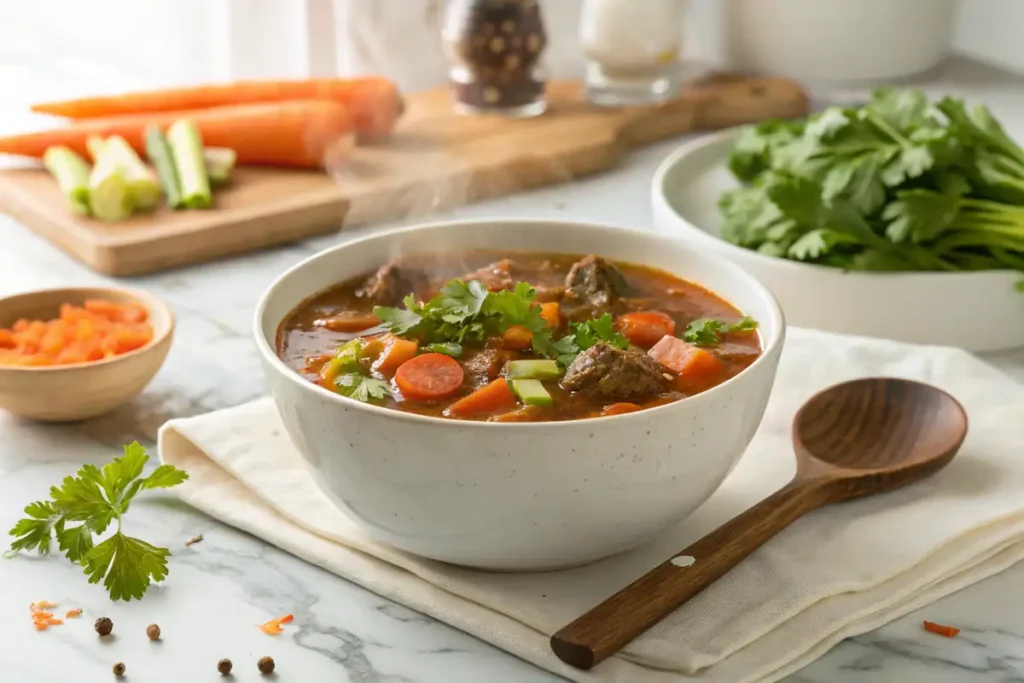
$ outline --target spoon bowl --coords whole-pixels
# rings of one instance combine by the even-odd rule
[[[797,459],[798,479],[810,480],[826,477],[832,480],[830,502],[891,490],[934,473],[950,462],[966,437],[967,417],[963,407],[950,395],[930,385],[910,380],[887,378],[864,378],[833,386],[811,397],[794,417],[792,436]]]
[[[556,633],[551,639],[552,649],[562,662],[587,670],[611,655],[720,578],[767,541],[808,512],[826,505],[895,489],[932,475],[950,462],[967,436],[968,422],[964,409],[952,396],[930,385],[898,378],[868,378],[835,385],[811,397],[794,417],[793,440],[798,472],[786,486],[664,562]]]

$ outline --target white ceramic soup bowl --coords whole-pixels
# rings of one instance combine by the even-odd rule
[[[324,251],[295,266],[270,286],[257,306],[254,332],[269,386],[288,433],[324,493],[373,538],[413,554],[472,568],[515,571],[556,569],[588,563],[635,547],[684,519],[711,496],[739,460],[760,422],[772,387],[784,339],[784,318],[769,291],[738,267],[673,238],[632,230],[556,221],[495,221],[436,223],[377,234]],[[759,322],[765,353],[741,374],[706,392],[674,403],[619,416],[546,423],[494,423],[450,420],[405,413],[354,401],[310,383],[288,368],[275,353],[276,334],[283,319],[304,300],[345,280],[367,273],[390,259],[404,254],[483,249],[594,253],[617,260],[656,267],[707,287]]]

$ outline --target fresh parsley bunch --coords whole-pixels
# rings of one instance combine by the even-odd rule
[[[744,130],[732,148],[728,168],[745,186],[723,194],[719,200],[723,236],[727,241],[773,256],[855,270],[922,270],[945,271],[1004,269],[1024,271],[1024,150],[1010,138],[988,109],[981,105],[969,109],[962,101],[948,97],[932,103],[921,91],[880,89],[860,108],[833,107],[802,121],[767,121]]]
[[[10,551],[36,550],[41,554],[49,554],[54,536],[61,552],[72,562],[82,566],[91,583],[103,582],[112,600],[141,599],[152,581],[160,581],[167,577],[169,549],[156,547],[140,539],[122,533],[122,519],[136,495],[143,490],[173,487],[189,479],[187,473],[170,465],[161,465],[146,478],[141,475],[149,457],[138,441],[124,447],[124,455],[105,465],[102,470],[91,464],[84,465],[74,476],[65,477],[60,486],[51,487],[49,500],[30,503],[24,510],[27,517],[19,521],[9,532],[14,538]],[[116,522],[116,532],[97,544],[94,537],[103,534]]]
[[[514,325],[525,326],[532,334],[532,348],[537,353],[568,366],[578,353],[603,340],[625,349],[629,340],[614,330],[611,316],[607,314],[598,319],[572,324],[570,333],[556,341],[535,303],[537,293],[527,282],[518,282],[512,290],[491,292],[479,281],[464,282],[457,279],[445,284],[434,298],[425,303],[419,303],[411,295],[404,299],[405,308],[375,307],[374,312],[384,328],[396,335],[417,339],[428,349],[454,356],[461,355],[463,345],[480,345],[489,336],[499,335]]]

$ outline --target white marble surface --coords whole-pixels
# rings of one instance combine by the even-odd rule
[[[0,683],[109,682],[114,661],[126,662],[129,680],[157,683],[216,680],[216,662],[225,656],[235,661],[235,680],[257,680],[255,660],[269,654],[278,662],[277,680],[284,682],[345,681],[364,683],[498,683],[555,681],[554,677],[459,632],[382,599],[188,509],[169,495],[154,494],[133,506],[125,528],[173,550],[170,578],[139,603],[114,604],[62,558],[19,557],[0,562]],[[43,426],[0,415],[0,527],[9,528],[26,502],[44,496],[49,486],[85,462],[105,462],[127,441],[138,439],[151,445],[158,426],[167,419],[234,405],[262,395],[265,390],[249,332],[251,314],[260,291],[282,270],[313,252],[347,238],[343,233],[247,256],[120,282],[152,291],[171,303],[178,320],[177,339],[165,367],[141,397],[113,414],[77,425]],[[787,680],[791,683],[1024,683],[1024,565],[944,599],[879,630],[842,643],[823,658]],[[454,217],[556,217],[649,227],[648,184],[655,165],[676,143],[671,141],[632,155],[621,170],[584,181],[457,210]],[[0,219],[0,296],[29,288],[107,282],[9,219]],[[30,627],[28,603],[42,599],[61,602],[60,610],[83,606],[83,618],[39,634]],[[1012,127],[1024,128],[1024,106],[999,82],[984,84],[1000,114],[1014,117]],[[277,638],[266,637],[253,625],[291,611],[296,622]],[[1024,350],[991,356],[989,360],[1024,381]],[[922,631],[922,618],[963,627],[961,636],[950,641]],[[115,638],[100,642],[91,628],[94,618],[105,615],[113,618]],[[163,642],[149,643],[143,629],[152,621],[162,625]],[[183,541],[201,532],[205,542],[185,549]]]

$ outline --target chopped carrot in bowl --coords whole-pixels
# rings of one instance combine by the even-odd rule
[[[58,318],[46,321],[20,319],[8,329],[0,328],[0,366],[36,367],[66,365],[102,360],[124,354],[142,347],[152,341],[154,334],[146,309],[135,303],[121,304],[99,299],[89,299],[81,306],[62,304]]]

